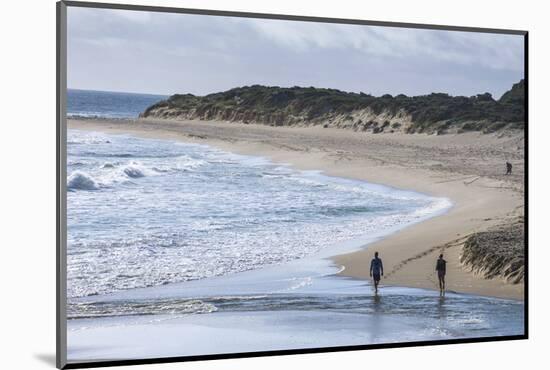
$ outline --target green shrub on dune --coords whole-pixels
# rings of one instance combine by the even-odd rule
[[[409,97],[402,94],[394,96],[388,94],[378,97],[363,93],[351,93],[333,89],[297,86],[288,88],[256,85],[234,88],[227,91],[201,96],[189,94],[177,94],[146,109],[140,116],[162,118],[218,120],[277,125],[292,125],[296,124],[332,126],[334,122],[347,122],[344,126],[364,131],[371,130],[375,127],[377,132],[401,129],[408,133],[435,133],[475,131],[492,132],[504,129],[522,129],[524,125],[524,103],[525,99],[524,80],[516,84],[497,101],[489,93],[479,94],[471,97],[453,96],[443,93],[433,93],[428,95]],[[397,119],[399,114],[409,116],[410,125],[398,124],[392,119]],[[360,119],[359,115],[369,113],[373,117],[380,116],[379,125],[374,125],[373,119]]]

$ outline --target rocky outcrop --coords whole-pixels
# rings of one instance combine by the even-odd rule
[[[141,119],[146,117],[186,120],[212,120],[234,122],[263,124],[275,126],[306,126],[319,125],[323,127],[335,127],[375,133],[400,131],[410,133],[438,133],[473,131],[492,132],[505,129],[524,129],[524,84],[522,80],[509,91],[499,100],[495,100],[487,93],[469,97],[456,97],[440,93],[414,97],[385,95],[378,97],[362,93],[350,93],[332,89],[294,87],[290,88],[269,87],[257,85],[236,88],[223,92],[202,96],[196,96],[191,94],[175,95],[148,108],[140,115]]]

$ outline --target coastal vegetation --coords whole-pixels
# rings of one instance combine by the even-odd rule
[[[461,258],[461,262],[469,267],[475,272],[489,279],[494,278],[502,278],[513,284],[523,283],[524,279],[525,260],[524,247],[524,221],[522,216],[514,222],[505,224],[489,230],[472,234],[466,241],[464,245]]]
[[[409,97],[402,94],[394,96],[388,94],[378,97],[363,93],[346,92],[334,89],[295,86],[290,88],[257,85],[234,88],[227,91],[201,96],[189,94],[176,94],[147,108],[139,117],[191,120],[211,120],[263,124],[275,126],[315,126],[344,128],[375,133],[394,132],[441,134],[474,131],[488,133],[508,129],[524,129],[525,113],[524,109],[525,99],[524,79],[517,83],[499,99],[495,100],[488,92],[468,97],[460,96],[452,96],[445,93],[434,93],[427,95]]]

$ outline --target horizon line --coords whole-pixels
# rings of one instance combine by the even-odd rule
[[[228,89],[212,92],[202,95],[198,95],[190,93],[183,93],[179,92],[166,94],[162,93],[136,92],[126,91],[104,90],[92,88],[93,89],[67,87],[67,91],[71,90],[88,91],[110,93],[130,94],[141,95],[147,95],[164,96],[169,97],[175,95],[184,95],[188,94],[199,97],[203,97],[208,95],[226,92],[234,89],[258,86],[270,88],[279,88],[283,89],[300,88],[304,89],[309,88],[329,90],[334,90],[349,94],[356,94],[358,95],[363,94],[372,96],[376,98],[379,98],[385,95],[389,95],[393,97],[401,95],[412,98],[414,97],[427,96],[433,94],[446,94],[452,97],[467,97],[467,98],[478,95],[489,93],[493,99],[498,100],[505,94],[512,89],[513,86],[518,83],[525,80],[524,76],[519,81],[512,83],[509,89],[502,93],[498,99],[491,93],[487,91],[468,96],[464,95],[452,95],[446,92],[438,92],[432,91],[431,93],[415,95],[408,95],[401,93],[395,95],[388,93],[382,94],[378,96],[362,91],[358,92],[352,91],[347,91],[335,88],[326,87],[304,86],[299,86],[297,85],[285,87],[286,86],[268,85],[257,84],[236,86]]]

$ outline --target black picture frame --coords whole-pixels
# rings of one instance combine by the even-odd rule
[[[529,87],[528,68],[529,64],[528,41],[529,31],[520,30],[485,28],[362,20],[243,12],[122,4],[70,1],[61,1],[56,4],[57,21],[56,26],[57,41],[56,86],[56,128],[57,132],[56,149],[56,314],[56,366],[60,369],[71,369],[165,363],[258,357],[366,350],[388,348],[396,348],[520,340],[529,339],[529,270],[528,255],[529,213],[528,204],[529,142],[528,138],[529,116]],[[66,159],[66,148],[67,126],[66,118],[67,96],[67,7],[125,10],[234,17],[346,24],[469,32],[520,35],[524,37],[525,120],[524,131],[525,144],[524,149],[525,166],[524,177],[524,220],[525,224],[524,243],[525,268],[524,287],[524,334],[520,335],[422,341],[395,343],[346,346],[236,353],[222,353],[213,355],[183,356],[158,358],[67,363],[66,352],[67,342],[66,287],[67,267],[66,250],[67,246]]]

